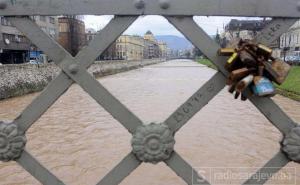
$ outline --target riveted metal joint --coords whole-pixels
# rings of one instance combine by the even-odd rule
[[[282,143],[282,148],[283,152],[287,155],[289,159],[295,162],[300,163],[300,126],[296,126],[298,127],[293,128],[289,134],[285,136],[285,137]]]
[[[168,9],[170,6],[170,1],[168,0],[160,0],[159,3],[160,7],[163,9]]]
[[[171,131],[167,125],[163,124],[159,124],[151,123],[151,124],[138,127],[135,134],[133,136],[132,142],[133,152],[139,160],[143,161],[143,162],[156,164],[159,162],[169,159],[174,149],[175,142],[174,137]]]
[[[7,3],[2,1],[0,1],[0,10],[6,9],[7,7]]]
[[[78,73],[79,69],[78,65],[76,64],[71,64],[68,68],[69,72],[74,75]]]
[[[298,4],[296,6],[298,10],[299,11],[300,11],[300,1],[296,3]]]
[[[134,0],[134,6],[138,9],[143,9],[145,7],[145,3],[144,0]]]
[[[25,135],[21,133],[16,124],[12,123],[7,123],[0,121],[0,161],[6,162],[18,159],[21,155],[25,147],[27,141]]]

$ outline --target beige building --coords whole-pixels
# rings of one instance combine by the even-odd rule
[[[156,42],[157,42],[157,41],[152,32],[151,31],[147,31],[145,35],[144,34],[144,39],[149,41]]]
[[[162,41],[159,41],[158,43],[160,51],[160,58],[167,58],[168,52],[168,48],[166,43]]]
[[[144,41],[145,45],[144,52],[144,58],[146,59],[159,58],[160,56],[160,50],[159,45],[156,39],[151,31],[147,31],[145,35],[144,36]]]
[[[119,37],[116,42],[116,56],[118,59],[129,60],[142,60],[144,56],[144,40],[143,38],[139,36],[123,35]]]

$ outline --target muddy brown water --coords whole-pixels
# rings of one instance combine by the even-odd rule
[[[126,155],[130,152],[131,148],[130,144],[131,136],[127,131],[77,85],[73,85],[27,132],[27,149],[44,165],[64,182],[71,185],[94,185],[107,173]],[[247,168],[250,174],[260,167],[279,150],[279,142],[282,136],[257,110],[249,101],[245,102],[237,101],[224,89],[219,95],[189,121],[176,135],[176,150],[187,161],[195,167],[201,170],[219,168]],[[124,104],[146,123],[157,122],[162,122],[216,72],[191,61],[178,60],[162,64],[150,66],[140,69],[102,78],[98,80],[117,97]],[[155,185],[168,184],[177,185],[186,184],[164,164],[161,163],[157,165],[143,164],[120,184],[125,185]],[[0,163],[0,185],[35,185],[40,183],[32,177],[14,162]],[[13,120],[39,93],[0,101],[0,120]],[[300,123],[300,103],[277,95],[274,99],[293,120]],[[288,167],[299,171],[300,166],[290,162],[282,172],[288,173]],[[291,183],[271,179],[268,184]],[[300,183],[300,175],[294,174],[291,176]],[[244,181],[240,179],[229,184],[237,184]]]

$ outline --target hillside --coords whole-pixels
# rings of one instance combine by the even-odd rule
[[[159,35],[161,36],[156,36],[156,39],[162,41],[166,42],[168,46],[169,47],[173,50],[183,50],[192,48],[193,46],[186,38],[177,36],[169,35]]]

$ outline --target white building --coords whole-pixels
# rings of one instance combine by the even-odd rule
[[[280,38],[280,47],[282,51],[281,55],[283,56],[284,54],[287,56],[300,56],[300,20],[299,20],[290,28],[288,32],[284,33]]]

